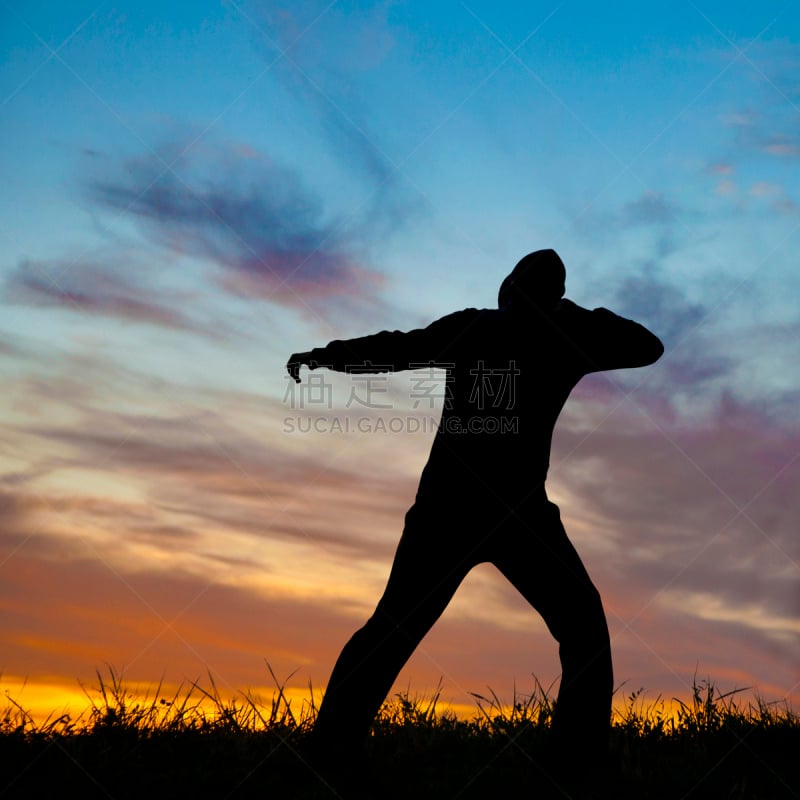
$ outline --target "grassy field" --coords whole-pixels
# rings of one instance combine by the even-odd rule
[[[281,800],[322,800],[342,795],[307,767],[302,747],[316,712],[313,702],[295,710],[279,685],[270,701],[263,702],[244,694],[239,700],[223,701],[212,680],[207,688],[192,683],[169,698],[156,693],[148,700],[136,699],[112,672],[101,683],[88,711],[76,720],[64,715],[37,722],[19,705],[8,699],[0,728],[0,797],[39,798],[275,798]],[[668,713],[665,701],[644,702],[642,693],[631,693],[614,720],[607,774],[608,798],[719,798],[749,800],[800,797],[800,719],[787,707],[757,700],[739,701],[740,692],[719,694],[711,683],[695,684],[693,699]],[[364,753],[364,792],[358,797],[401,798],[562,798],[570,796],[548,777],[547,744],[553,701],[544,690],[539,690],[503,708],[495,697],[476,697],[476,715],[467,720],[441,708],[438,694],[422,699],[400,694],[384,705]]]

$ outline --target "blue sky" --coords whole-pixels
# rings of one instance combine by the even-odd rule
[[[568,266],[567,295],[585,306],[606,306],[651,326],[668,348],[654,368],[594,378],[579,386],[557,429],[550,487],[609,607],[619,678],[656,692],[684,694],[697,667],[724,682],[760,686],[767,695],[797,697],[800,553],[797,542],[798,274],[800,121],[800,13],[792,2],[615,4],[567,3],[242,3],[3,4],[0,40],[0,168],[6,190],[0,200],[0,367],[7,388],[0,406],[5,592],[4,676],[84,678],[102,661],[121,664],[139,679],[157,679],[169,664],[179,678],[211,667],[231,687],[262,680],[264,657],[323,683],[340,646],[378,599],[431,433],[287,433],[285,360],[291,352],[375,330],[416,327],[456,308],[493,305],[500,281],[524,252],[554,246]],[[502,688],[533,673],[557,677],[553,646],[537,619],[491,571],[478,569],[402,677],[425,687],[444,674],[458,703],[476,683]],[[406,374],[385,383],[397,418],[416,418]],[[329,375],[334,415],[381,415],[350,404],[348,380]],[[113,627],[120,615],[132,621],[125,636]]]

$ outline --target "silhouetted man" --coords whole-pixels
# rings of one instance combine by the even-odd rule
[[[539,250],[523,257],[499,287],[498,309],[467,309],[447,315],[422,329],[376,333],[292,355],[286,367],[297,382],[301,365],[351,372],[386,372],[435,365],[446,370],[445,395],[441,421],[398,547],[385,591],[369,621],[347,642],[333,669],[312,735],[314,751],[320,758],[347,758],[356,751],[404,664],[445,608],[467,573],[480,562],[492,562],[543,618],[559,646],[562,673],[552,725],[557,750],[569,759],[598,759],[606,746],[611,719],[612,669],[608,629],[600,597],[563,528],[558,507],[547,499],[545,488],[554,423],[572,389],[586,373],[650,365],[664,353],[661,341],[644,327],[603,308],[587,310],[564,298],[565,267],[554,250]]]

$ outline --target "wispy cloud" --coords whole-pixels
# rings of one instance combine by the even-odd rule
[[[687,288],[667,279],[657,264],[647,263],[635,274],[623,278],[619,283],[613,308],[623,316],[637,320],[654,332],[665,344],[666,353],[646,377],[644,392],[652,394],[654,403],[663,408],[671,404],[688,389],[696,397],[714,389],[721,378],[731,375],[736,365],[736,358],[722,346],[713,333],[714,309],[702,302],[690,299]],[[638,385],[642,379],[637,373],[626,385]]]
[[[337,449],[345,446],[346,438],[331,435],[328,449],[307,451],[308,435],[282,433],[282,418],[290,409],[261,397],[237,398],[238,418],[232,421],[213,410],[180,414],[132,414],[103,409],[101,396],[82,395],[71,401],[68,384],[60,408],[73,403],[75,417],[68,426],[49,419],[31,420],[21,432],[31,448],[36,440],[57,446],[61,456],[52,470],[112,470],[116,476],[126,475],[142,489],[151,505],[134,508],[124,504],[115,509],[128,546],[145,538],[158,540],[161,524],[176,533],[161,540],[159,547],[166,548],[194,531],[227,533],[259,541],[283,542],[304,547],[320,547],[320,553],[337,558],[344,553],[370,560],[389,556],[394,539],[376,533],[376,524],[392,531],[413,496],[415,477],[392,469],[373,470],[370,459],[362,450],[361,463],[334,458]],[[62,511],[77,515],[75,529],[102,530],[105,521],[97,516],[96,505],[72,505]],[[115,382],[123,395],[128,381],[136,383],[135,377],[117,372]],[[42,392],[55,393],[63,381],[54,375]],[[185,400],[186,392],[175,388],[165,400]],[[347,525],[331,524],[331,520],[348,519]]]
[[[623,279],[616,293],[619,311],[621,315],[644,320],[670,348],[684,335],[697,327],[706,317],[708,310],[700,303],[689,300],[684,292],[678,286],[659,277],[651,269]]]
[[[628,201],[611,208],[592,207],[574,215],[576,227],[582,237],[588,235],[601,241],[613,235],[618,241],[619,235],[648,228],[658,232],[662,239],[661,247],[671,251],[675,246],[673,241],[677,224],[686,218],[687,210],[669,198],[667,194],[660,191],[647,189]]]
[[[208,326],[202,325],[180,309],[190,305],[190,298],[173,291],[152,288],[138,282],[132,277],[130,265],[120,258],[114,265],[101,265],[84,260],[74,261],[66,258],[59,261],[41,262],[24,260],[8,273],[3,289],[3,300],[8,303],[44,308],[58,308],[83,314],[110,317],[195,333],[214,338],[225,338],[226,328],[221,325]]]
[[[621,220],[629,224],[660,224],[674,222],[676,217],[676,209],[661,192],[647,191],[635,200],[626,204],[621,213]]]
[[[795,157],[800,156],[800,138],[791,138],[787,136],[773,137],[764,142],[763,149],[769,155],[781,157]]]
[[[344,10],[337,5],[311,0],[283,8],[257,3],[250,9],[240,6],[240,10],[253,28],[255,46],[274,67],[274,72],[315,122],[332,152],[345,166],[349,173],[360,176],[366,183],[369,196],[361,205],[359,228],[367,238],[384,237],[425,209],[428,204],[419,191],[413,190],[406,180],[398,156],[393,156],[385,137],[372,122],[372,106],[366,98],[364,80],[397,50],[399,30],[390,21],[393,2],[380,2],[360,8]]]
[[[616,574],[615,582],[637,587],[640,607],[676,596],[706,593],[734,620],[736,609],[760,605],[764,614],[799,619],[795,585],[800,572],[800,551],[794,533],[799,517],[789,494],[800,470],[797,454],[800,443],[797,434],[762,410],[723,394],[713,411],[693,424],[668,425],[637,412],[637,398],[604,420],[599,410],[587,417],[587,408],[569,407],[557,432],[554,453],[554,485],[567,492],[566,514],[575,513],[580,547],[595,551],[599,570]],[[743,614],[736,625],[743,636],[749,631],[769,637],[767,626]],[[626,602],[620,606],[635,608],[636,603]]]
[[[749,128],[755,126],[759,121],[761,116],[758,112],[751,109],[747,109],[740,111],[735,111],[721,115],[721,121],[726,127],[735,128]]]
[[[92,198],[103,206],[138,216],[147,235],[160,246],[206,259],[219,267],[219,285],[239,296],[262,299],[326,317],[332,310],[379,303],[378,294],[383,284],[383,275],[363,263],[363,242],[357,241],[344,222],[325,216],[321,201],[304,185],[296,173],[267,159],[227,151],[204,163],[192,163],[185,157],[169,171],[165,169],[174,148],[164,148],[161,154],[128,160],[121,174],[94,180],[91,185]]]
[[[720,116],[722,124],[733,132],[733,141],[724,160],[742,162],[766,156],[789,163],[800,156],[800,139],[797,135],[795,123],[800,99],[800,85],[797,80],[797,67],[800,62],[800,46],[789,40],[772,39],[754,42],[747,50],[747,56],[737,63],[736,69],[746,73],[749,79],[749,96],[741,97],[741,106],[731,108]]]
[[[308,672],[297,683],[313,678],[315,688],[328,677],[330,652],[352,631],[352,619],[335,606],[308,602],[298,597],[270,597],[231,585],[223,586],[183,572],[176,552],[174,570],[168,575],[141,571],[120,576],[92,555],[73,553],[59,560],[48,557],[45,546],[52,547],[52,541],[31,542],[16,558],[14,571],[4,576],[4,604],[11,612],[1,635],[5,656],[4,671],[24,675],[59,674],[76,681],[93,678],[95,670],[111,664],[130,681],[143,681],[152,689],[160,676],[169,682],[204,680],[209,670],[221,687],[239,691],[271,684],[265,661],[284,676],[302,667]],[[59,608],[57,628],[53,626],[54,602]]]
[[[28,447],[40,441],[57,454],[44,478],[6,483],[0,496],[1,546],[13,554],[14,575],[27,571],[6,593],[28,609],[27,623],[8,627],[4,640],[19,664],[61,663],[82,677],[104,661],[125,662],[148,677],[169,668],[191,672],[206,664],[240,685],[250,683],[266,657],[288,672],[301,664],[318,683],[326,679],[334,654],[378,598],[418,476],[397,466],[425,458],[413,437],[362,438],[353,450],[345,438],[276,435],[283,406],[239,393],[218,393],[194,402],[222,408],[235,404],[237,415],[162,409],[161,414],[103,410],[91,395],[73,400],[69,426],[46,418],[32,419],[22,430]],[[797,519],[793,490],[800,467],[797,435],[762,409],[726,395],[706,418],[672,424],[637,393],[608,416],[609,405],[576,396],[568,405],[555,435],[551,491],[560,501],[568,527],[602,592],[612,619],[620,678],[658,672],[657,688],[675,690],[675,677],[655,655],[672,635],[683,642],[679,653],[664,651],[664,661],[689,676],[699,661],[716,679],[746,641],[762,653],[740,676],[789,674],[797,656],[785,638],[786,620],[796,619]],[[471,576],[449,614],[416,656],[411,673],[435,681],[443,664],[482,686],[495,675],[557,676],[556,648],[540,620],[488,566]],[[135,499],[95,491],[87,475],[103,473],[135,491]],[[79,490],[60,492],[55,486],[72,472],[83,476]],[[58,630],[52,627],[52,597],[62,598]],[[47,604],[30,599],[46,583]],[[112,616],[122,616],[126,624],[107,631]],[[390,442],[395,466],[384,460]],[[461,670],[466,653],[476,662]],[[126,392],[124,374],[113,382]],[[59,392],[54,381],[41,391]],[[701,312],[686,313],[687,325]]]
[[[707,170],[710,174],[720,176],[728,176],[732,175],[735,169],[733,165],[722,161],[719,161],[708,165]]]

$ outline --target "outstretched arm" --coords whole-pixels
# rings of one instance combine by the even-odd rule
[[[300,367],[305,365],[312,369],[326,367],[337,371],[359,373],[377,373],[413,369],[420,366],[453,361],[454,348],[477,312],[472,308],[445,316],[426,327],[405,332],[385,330],[368,336],[345,340],[334,340],[324,347],[292,354],[287,363],[287,371],[296,382],[300,382]]]
[[[334,340],[324,347],[292,354],[287,362],[286,367],[289,374],[297,383],[301,382],[300,369],[304,365],[312,370],[322,367],[345,372],[364,372],[377,373],[409,368],[404,366],[396,366],[396,358],[389,360],[389,352],[397,348],[398,343],[394,341],[394,347],[387,348],[387,339],[393,340],[405,335],[398,331],[392,332],[385,331],[375,335],[354,340]],[[370,348],[374,349],[373,358],[382,351],[381,346],[375,347],[375,338],[379,345],[383,344],[383,357],[375,361],[368,357],[363,357],[363,343],[367,342]]]

